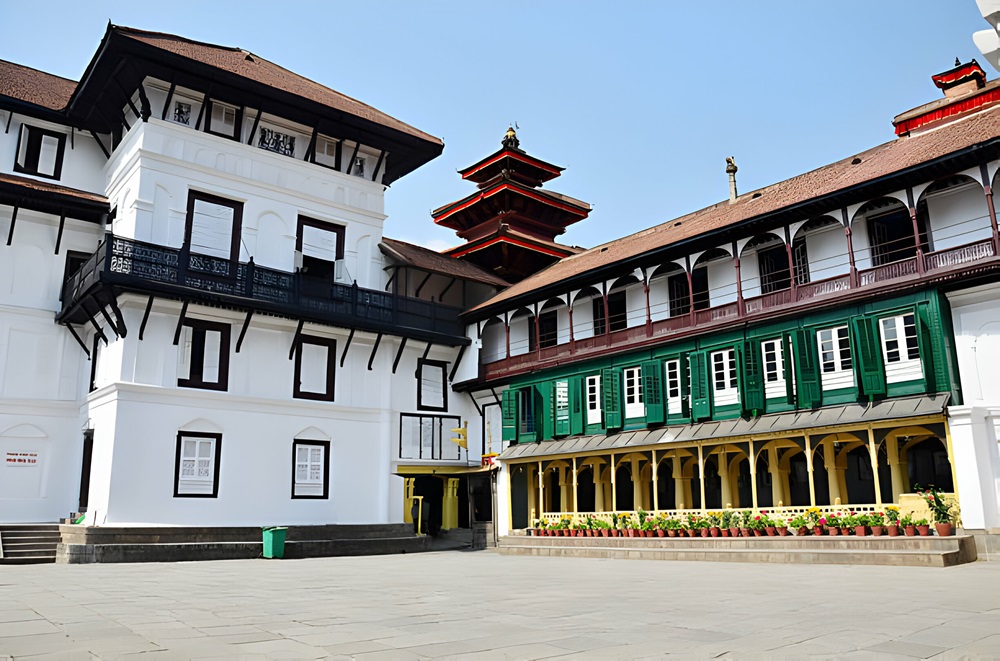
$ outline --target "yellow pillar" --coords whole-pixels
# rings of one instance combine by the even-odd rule
[[[717,458],[718,470],[720,478],[721,490],[721,506],[724,508],[732,504],[733,500],[732,493],[732,488],[729,471],[729,467],[726,453],[724,449],[718,453]]]
[[[604,511],[613,511],[613,493],[610,476],[602,480],[602,491],[604,495],[603,501],[604,505]]]
[[[875,494],[875,501],[878,506],[882,506],[882,497],[881,495],[878,458],[873,427],[869,424],[868,429],[869,448],[871,465],[873,474]]]
[[[559,511],[564,512],[569,512],[571,505],[569,496],[571,485],[568,478],[566,467],[560,466],[558,470],[559,472],[560,496],[560,502]]]
[[[605,511],[604,484],[602,476],[602,472],[600,464],[595,461],[592,465],[592,477],[594,485],[595,508],[595,512],[601,512]]]
[[[952,438],[950,432],[950,428],[946,419],[943,423],[945,434],[945,441],[946,450],[951,469],[955,497],[957,502],[960,502],[959,497],[959,485],[956,472]]]
[[[841,477],[840,472],[837,467],[837,459],[833,439],[827,439],[822,442],[824,455],[824,464],[827,470],[828,478],[829,504],[833,505],[842,500],[842,494],[840,485]]]
[[[616,468],[614,454],[612,452],[610,459],[610,472],[611,494],[612,512],[617,512],[616,482]]]
[[[898,503],[900,494],[905,493],[904,489],[899,454],[899,441],[898,436],[894,433],[890,433],[885,440],[887,452],[887,461],[890,468],[893,502]]]
[[[413,523],[411,511],[412,507],[412,500],[415,482],[415,478],[404,478],[404,503],[403,514],[405,523]]]
[[[573,457],[572,476],[572,511],[577,514],[578,511],[578,475],[577,458]]]
[[[813,459],[811,440],[808,434],[805,438],[805,444],[807,464],[807,471],[810,500],[810,506],[816,506],[816,499],[814,478]]]
[[[542,518],[545,512],[544,475],[544,471],[541,460],[538,463],[538,474],[539,496],[538,508],[539,514],[539,518]]]
[[[642,482],[642,478],[639,466],[639,459],[633,458],[631,462],[631,475],[633,486],[633,510],[646,509],[644,505],[644,491]]]
[[[779,503],[787,503],[784,493],[782,472],[779,467],[778,449],[773,446],[768,449],[768,469],[771,476],[772,504],[777,507]]]
[[[704,463],[703,448],[700,442],[697,447],[698,447],[699,480],[700,484],[700,502],[702,511],[706,510],[705,493],[705,484]]]
[[[458,494],[459,478],[445,478],[445,490],[442,505],[442,530],[454,529],[458,527]]]
[[[732,500],[731,503],[732,507],[737,508],[741,507],[738,481],[739,477],[739,462],[737,459],[729,460],[728,472],[730,479],[730,491]],[[735,462],[735,471],[733,466]]]
[[[652,489],[653,511],[659,511],[658,486],[658,468],[656,452],[655,448],[652,452],[652,462],[651,466],[652,474],[651,478],[652,482]]]
[[[685,480],[683,477],[682,464],[679,455],[675,452],[671,459],[672,465],[672,476],[674,480],[675,488],[675,501],[673,504],[673,509],[682,509],[682,505],[690,505],[690,500],[686,499]]]
[[[537,500],[537,487],[532,474],[534,469],[529,463],[522,466],[527,473],[526,481],[527,487],[527,503],[529,514],[534,513],[533,518],[539,518],[538,514],[539,510]],[[530,520],[529,525],[535,522]]]
[[[752,439],[749,443],[750,454],[749,452],[749,460],[751,480],[751,503],[752,509],[757,510],[758,506],[757,481],[756,466],[756,451]]]

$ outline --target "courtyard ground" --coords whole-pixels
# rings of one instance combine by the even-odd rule
[[[841,658],[1000,658],[1000,563],[983,562],[946,569],[669,562],[501,556],[485,551],[454,551],[413,555],[287,560],[252,560],[165,564],[0,566],[0,658],[140,658],[149,660],[196,658],[518,659],[551,658],[799,658],[813,655]]]

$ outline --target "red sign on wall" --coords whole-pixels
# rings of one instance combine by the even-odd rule
[[[38,452],[5,452],[5,465],[9,466],[19,467],[38,466]]]

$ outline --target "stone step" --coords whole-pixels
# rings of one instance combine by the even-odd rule
[[[13,565],[36,564],[55,563],[55,555],[54,553],[50,555],[38,555],[24,556],[6,557],[0,558],[0,565]]]
[[[38,551],[55,553],[58,541],[49,542],[45,541],[41,542],[33,542],[29,541],[21,542],[9,542],[4,539],[3,548],[3,555],[7,556],[19,553],[30,553]]]
[[[3,531],[0,535],[4,543],[13,540],[17,541],[24,540],[53,540],[58,541],[61,537],[59,532],[37,531],[23,531],[13,532]]]
[[[927,566],[945,567],[975,561],[977,557],[973,538],[968,536],[940,538],[896,538],[884,540],[877,538],[763,538],[730,539],[722,538],[537,538],[521,536],[502,537],[496,551],[502,554],[565,557],[699,561],[880,565]]]

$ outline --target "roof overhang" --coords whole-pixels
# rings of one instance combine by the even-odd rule
[[[518,204],[537,208],[535,212],[523,211],[526,216],[537,216],[544,212],[551,216],[553,227],[564,228],[587,217],[590,211],[589,205],[574,202],[567,198],[550,194],[546,191],[537,190],[506,179],[501,179],[492,185],[457,201],[434,210],[431,215],[436,224],[458,229],[470,227],[479,224],[484,218],[472,218],[484,214],[495,217],[496,213],[490,211],[480,212],[476,207],[482,207],[484,202],[500,198],[502,210],[511,209],[513,204],[512,198],[518,199]]]
[[[542,183],[558,177],[564,169],[531,156],[523,152],[506,148],[502,149],[488,156],[476,163],[459,171],[462,178],[477,182],[486,181],[495,176],[505,169],[512,169],[519,164],[524,165],[525,174],[532,176]]]
[[[889,423],[896,425],[903,421],[920,421],[924,424],[943,421],[950,395],[946,393],[881,400],[870,405],[854,404],[826,407],[818,409],[765,415],[748,420],[741,418],[719,421],[661,427],[657,429],[630,431],[607,435],[579,436],[560,440],[510,445],[498,458],[503,463],[516,463],[569,455],[585,455],[601,452],[639,451],[707,441],[745,443],[750,440],[770,440],[792,435],[796,436],[833,433]]]
[[[62,215],[90,222],[100,222],[108,215],[110,210],[108,201],[101,196],[71,188],[14,175],[0,174],[0,204],[56,215]]]

